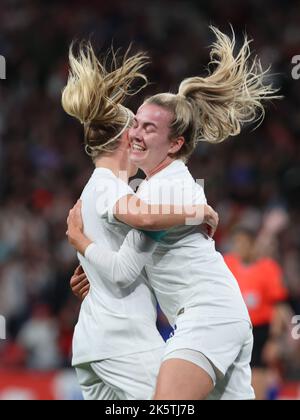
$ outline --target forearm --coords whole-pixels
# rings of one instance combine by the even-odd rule
[[[92,242],[82,231],[78,229],[73,229],[71,237],[69,233],[69,241],[72,246],[82,255],[84,256],[85,252],[88,247]]]
[[[100,273],[101,280],[113,283],[119,287],[124,288],[130,286],[137,279],[145,265],[152,262],[152,255],[157,245],[157,243],[140,232],[133,230],[132,229],[127,236],[123,244],[118,252],[110,250],[107,246],[94,243],[90,243],[90,244],[85,251],[85,257],[96,269]]]
[[[152,230],[167,230],[176,226],[191,224],[198,225],[204,222],[206,205],[188,206],[179,206],[165,205],[147,204],[140,200],[136,202],[130,203],[130,201],[126,207],[119,207],[114,210],[114,214],[117,219],[137,229]]]
[[[147,230],[166,230],[176,226],[187,225],[192,225],[190,224],[198,225],[203,223],[204,217],[204,206],[179,206],[161,205],[159,206],[151,205],[147,216]]]

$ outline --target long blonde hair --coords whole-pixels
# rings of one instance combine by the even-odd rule
[[[182,136],[186,139],[182,149],[177,153],[175,157],[186,159],[191,155],[199,141],[204,141],[212,143],[219,143],[231,136],[235,136],[239,134],[243,125],[250,122],[258,122],[263,120],[265,113],[263,101],[279,97],[274,94],[278,91],[269,84],[264,84],[265,76],[269,70],[263,70],[260,61],[257,57],[250,59],[251,52],[249,46],[250,42],[245,35],[244,43],[238,53],[234,56],[235,34],[231,39],[215,27],[211,27],[216,37],[210,53],[211,65],[216,66],[215,70],[206,77],[193,77],[183,80],[180,85],[177,94],[165,93],[155,95],[147,99],[144,103],[149,103],[164,107],[172,112],[173,118],[170,128],[170,138],[173,139]]]
[[[80,121],[84,126],[85,150],[95,160],[101,153],[114,151],[118,146],[120,136],[131,123],[134,115],[130,110],[122,105],[127,95],[133,95],[147,85],[147,78],[141,71],[148,61],[148,57],[141,52],[129,57],[130,46],[126,52],[119,67],[117,63],[117,54],[111,49],[112,61],[110,72],[105,67],[107,57],[103,60],[104,64],[101,64],[96,55],[90,42],[83,42],[79,44],[78,54],[74,54],[74,48],[72,43],[69,50],[69,61],[70,67],[68,81],[62,93],[62,106],[67,113]],[[132,82],[140,78],[143,83],[141,87],[135,89],[131,88]]]

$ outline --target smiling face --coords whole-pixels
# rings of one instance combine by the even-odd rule
[[[170,127],[173,117],[171,112],[164,108],[158,105],[145,103],[139,108],[135,118],[133,126],[129,131],[129,136],[131,149],[130,154],[130,158],[133,163],[140,168],[147,174],[160,165],[163,161],[167,159],[170,153],[175,153],[178,149],[178,139],[171,141],[170,138]]]

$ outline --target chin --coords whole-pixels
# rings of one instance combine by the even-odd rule
[[[131,164],[132,164],[136,167],[144,172],[145,172],[145,165],[146,167],[148,166],[144,164],[147,162],[147,158],[146,156],[142,157],[140,156],[136,156],[137,155],[133,154],[134,153],[130,154],[130,160]]]
[[[129,157],[131,164],[136,165],[136,166],[140,164],[139,163],[144,159],[141,159],[133,154],[131,153],[129,156]]]

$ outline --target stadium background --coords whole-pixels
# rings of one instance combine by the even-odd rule
[[[233,226],[244,223],[257,230],[270,210],[282,221],[268,252],[281,263],[295,314],[300,314],[300,142],[300,81],[292,78],[292,57],[300,53],[300,1],[220,0],[201,1],[155,0],[67,1],[1,0],[0,19],[0,52],[7,60],[7,79],[0,82],[0,312],[7,319],[7,340],[0,340],[0,399],[80,398],[70,366],[70,346],[79,306],[69,289],[69,280],[76,263],[76,258],[65,237],[66,217],[93,169],[90,159],[84,155],[82,145],[82,127],[64,114],[60,104],[60,96],[67,77],[67,51],[72,40],[92,37],[94,44],[104,51],[114,42],[115,47],[127,47],[132,40],[135,48],[148,51],[153,61],[146,72],[153,83],[142,95],[174,89],[183,78],[201,73],[208,61],[208,47],[213,39],[207,25],[212,23],[230,34],[229,22],[233,25],[239,40],[245,30],[254,41],[252,47],[266,66],[270,63],[285,99],[269,106],[264,124],[253,133],[247,128],[241,135],[218,146],[201,144],[190,161],[190,167],[195,178],[204,178],[208,200],[219,212],[221,221],[216,237],[217,247],[225,253],[230,247],[230,233]],[[279,397],[300,398],[300,340],[292,340],[288,324],[280,337],[281,354],[279,368],[283,381],[279,386]],[[142,99],[141,94],[130,103],[135,110]],[[160,326],[166,336],[166,327],[161,317]]]

